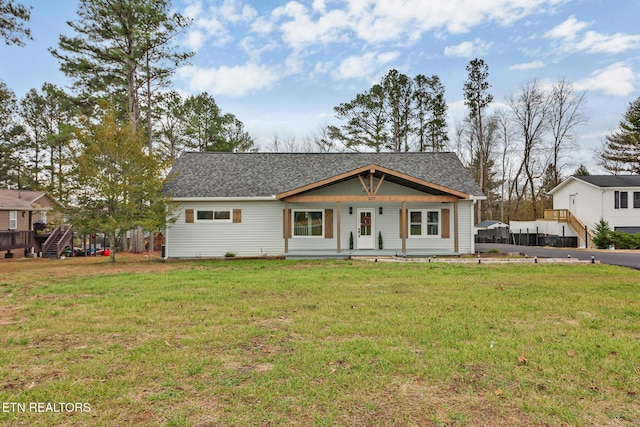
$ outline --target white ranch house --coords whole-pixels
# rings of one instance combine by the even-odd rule
[[[451,255],[474,252],[474,227],[473,216],[475,201],[486,198],[454,153],[221,153],[200,152],[183,154],[175,163],[164,188],[171,197],[175,221],[168,226],[165,235],[165,258],[215,258],[230,253],[240,256],[337,257],[355,255],[403,255],[410,256]]]

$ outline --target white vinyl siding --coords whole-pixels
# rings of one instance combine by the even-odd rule
[[[640,192],[640,188],[634,187],[608,188],[600,188],[576,179],[568,178],[572,180],[553,194],[553,209],[569,209],[570,196],[574,195],[577,208],[574,214],[580,221],[590,229],[594,228],[601,218],[608,222],[610,228],[640,226],[640,217],[637,210],[633,209],[635,198],[634,192]],[[620,193],[627,193],[627,208],[616,208],[616,192],[620,204]],[[631,196],[634,200],[628,200]]]
[[[172,258],[201,258],[223,257],[228,251],[240,256],[275,256],[284,254],[284,241],[282,237],[282,211],[284,204],[279,201],[258,201],[254,202],[181,202],[178,209],[174,214],[178,214],[177,220],[166,228],[166,256]],[[185,221],[185,212],[190,209],[196,212],[201,211],[227,211],[242,210],[241,222],[234,222],[227,220],[197,220],[191,224]]]

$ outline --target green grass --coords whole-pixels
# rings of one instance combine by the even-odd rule
[[[202,262],[151,264],[143,272],[123,267],[117,273],[102,265],[101,275],[53,277],[51,283],[22,270],[0,279],[0,402],[89,402],[90,413],[0,413],[0,420],[16,425],[149,425],[184,426],[221,425],[254,426],[415,425],[438,426],[512,425],[633,426],[640,418],[640,272],[602,265],[514,265],[398,264],[337,261],[300,262],[235,260]]]

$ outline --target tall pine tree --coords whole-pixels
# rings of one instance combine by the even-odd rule
[[[631,102],[620,123],[619,128],[606,136],[603,149],[598,156],[603,167],[610,172],[614,174],[640,174],[640,97],[632,102]]]
[[[157,90],[167,85],[174,70],[188,59],[193,53],[181,51],[175,42],[176,37],[189,23],[180,14],[170,13],[170,0],[81,0],[77,20],[67,22],[76,35],[69,37],[61,35],[57,49],[51,49],[51,53],[59,60],[63,72],[74,81],[74,88],[77,92],[77,99],[80,104],[89,107],[94,106],[99,99],[106,99],[113,103],[120,113],[137,129],[143,118],[148,122],[152,119],[151,111]],[[148,151],[152,151],[150,131],[147,140]],[[149,122],[146,129],[152,129]],[[147,111],[143,117],[142,110]]]
[[[476,178],[483,192],[487,193],[488,172],[490,151],[488,144],[490,140],[485,133],[485,110],[493,100],[493,96],[488,92],[491,86],[488,81],[488,65],[481,59],[476,58],[467,65],[468,77],[463,86],[465,97],[465,104],[469,109],[470,140],[474,147],[471,152],[476,153],[477,169],[477,173]],[[477,222],[482,222],[482,212],[481,201],[477,202]]]

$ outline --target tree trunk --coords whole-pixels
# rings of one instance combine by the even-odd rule
[[[138,226],[135,230],[132,231],[131,246],[130,250],[134,253],[143,253],[145,250],[144,239],[144,235],[142,227]]]
[[[117,242],[115,233],[108,235],[108,237],[111,243],[110,256],[110,263],[115,263],[116,259],[115,255],[117,250],[117,246],[116,242]]]

